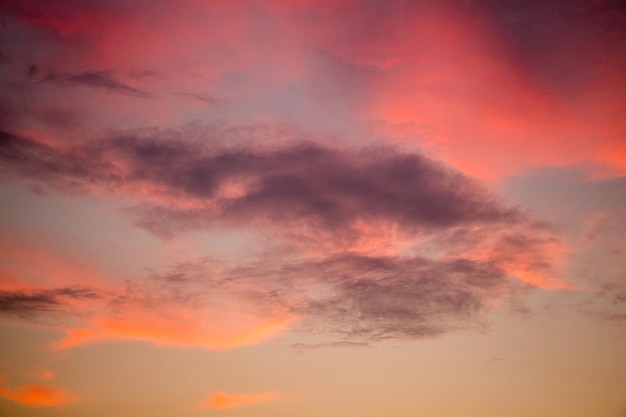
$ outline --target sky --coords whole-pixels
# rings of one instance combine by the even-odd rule
[[[626,7],[619,0],[388,0],[4,0],[0,4],[0,415],[9,417],[104,416],[499,417],[626,417],[626,39]]]

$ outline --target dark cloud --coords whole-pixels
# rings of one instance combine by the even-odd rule
[[[553,1],[549,2],[535,1],[518,1],[514,0],[498,1],[487,0],[474,2],[476,7],[490,17],[491,27],[506,48],[506,52],[518,68],[543,88],[571,94],[583,92],[602,75],[599,71],[608,59],[613,59],[618,55],[622,65],[626,62],[625,47],[626,8],[623,1],[607,0],[591,1],[581,0]]]
[[[121,316],[137,307],[156,312],[168,305],[186,309],[201,308],[228,300],[239,300],[261,316],[285,310],[301,318],[302,330],[334,335],[330,343],[343,342],[363,344],[387,339],[429,337],[480,323],[488,300],[509,296],[522,286],[510,277],[509,267],[541,274],[550,271],[550,255],[545,249],[553,240],[546,226],[532,221],[525,213],[500,201],[476,182],[424,156],[387,146],[352,149],[301,141],[247,146],[243,140],[232,141],[228,131],[204,126],[201,135],[192,136],[182,131],[136,131],[62,149],[7,133],[0,135],[0,162],[5,174],[27,177],[59,189],[132,193],[140,185],[147,202],[136,211],[143,226],[165,235],[188,229],[209,228],[248,229],[275,238],[262,255],[235,266],[208,261],[176,265],[169,270],[151,273],[149,278],[130,282],[126,292],[108,300],[112,314]],[[384,228],[391,224],[403,235],[421,240],[421,245],[400,256],[392,250],[382,254],[356,250],[354,242],[376,236],[376,227]]]
[[[46,75],[42,80],[44,82],[66,85],[78,85],[90,87],[130,96],[146,98],[152,95],[127,85],[115,80],[110,73],[103,71],[87,71],[75,74],[51,73]]]
[[[60,152],[46,144],[24,138],[5,132],[0,132],[0,158],[2,162],[0,166],[0,171],[7,176],[19,175],[34,179],[41,179],[45,178],[60,188],[68,191],[83,188],[90,176],[93,170],[83,158],[72,153]],[[95,170],[103,171],[106,167],[100,167]],[[17,170],[13,169],[21,167]]]
[[[500,237],[501,252],[533,253],[537,263],[533,268],[547,266],[540,249],[546,241],[543,226],[533,222],[517,208],[508,206],[471,179],[424,156],[385,146],[357,149],[337,148],[310,142],[248,146],[231,142],[227,132],[206,126],[200,135],[190,139],[185,133],[164,131],[130,132],[98,141],[61,149],[5,132],[0,133],[0,167],[6,176],[25,176],[65,191],[94,190],[133,194],[140,187],[145,202],[134,209],[137,224],[160,236],[170,237],[182,231],[201,228],[249,228],[282,236],[302,243],[347,245],[381,228],[394,226],[402,237],[436,233],[442,247],[450,241],[458,249],[475,248],[479,242]]]
[[[39,71],[39,69],[37,65],[33,64],[31,65],[30,65],[27,72],[27,76],[29,80],[35,77]]]
[[[153,274],[150,278],[130,283],[125,293],[113,299],[109,303],[112,313],[123,317],[125,313],[139,307],[156,312],[172,307],[196,310],[227,300],[237,305],[244,305],[258,316],[268,316],[277,311],[288,311],[300,318],[298,330],[332,339],[312,348],[331,346],[366,346],[371,343],[389,339],[415,339],[440,335],[447,332],[480,325],[489,299],[509,296],[521,288],[493,263],[479,262],[461,258],[435,261],[420,257],[379,257],[350,254],[321,259],[293,260],[262,259],[235,267],[204,261],[199,263],[174,266],[164,273]],[[300,345],[299,350],[308,348]]]
[[[50,318],[50,314],[87,318],[93,315],[96,304],[105,307],[97,310],[98,317],[114,317],[122,320],[150,316],[171,320],[170,312],[199,312],[228,315],[240,308],[256,317],[274,318],[287,314],[300,318],[295,330],[320,337],[325,341],[309,346],[295,346],[299,350],[332,347],[366,346],[388,339],[417,339],[436,336],[453,331],[481,326],[490,300],[511,296],[522,287],[506,276],[505,272],[492,263],[459,258],[454,259],[434,260],[422,257],[368,256],[357,254],[343,254],[322,258],[294,259],[277,256],[261,257],[236,265],[210,260],[177,264],[129,281],[123,292],[100,292],[87,288],[73,287],[0,292],[0,312],[6,315],[31,320]]]
[[[377,257],[357,255],[344,255],[299,266],[314,276],[316,285],[324,284],[323,289],[315,291],[304,305],[300,306],[312,320],[306,325],[338,335],[350,341],[375,341],[400,338],[420,338],[433,336],[449,331],[478,323],[487,298],[511,294],[515,286],[495,264],[472,261],[467,259],[431,260],[419,257]]]
[[[169,138],[165,133],[141,137],[130,133],[63,150],[4,132],[0,138],[2,145],[0,156],[4,166],[12,172],[63,186],[103,187],[113,191],[140,184],[151,186],[155,192],[175,204],[157,204],[142,212],[141,223],[164,229],[205,226],[216,220],[232,224],[259,223],[306,223],[312,227],[337,232],[350,229],[356,220],[371,221],[389,221],[402,226],[408,231],[437,229],[472,223],[517,222],[523,218],[518,210],[505,206],[474,181],[423,156],[384,146],[361,149],[338,149],[313,143],[296,143],[273,147],[232,147],[211,139],[217,133],[208,129],[204,141],[192,142]],[[192,209],[176,206],[176,199],[201,201]]]
[[[62,287],[64,288],[23,290],[13,291],[0,291],[0,313],[24,319],[33,319],[42,314],[71,312],[71,302],[76,301],[98,299],[102,297],[95,291],[89,288],[75,287]]]
[[[212,107],[216,107],[221,105],[225,103],[225,100],[219,98],[208,94],[203,93],[183,92],[178,92],[177,94],[182,97],[185,97],[191,99],[196,100],[205,104]]]
[[[332,347],[369,346],[374,343],[392,339],[416,339],[439,336],[445,333],[483,325],[484,314],[488,309],[488,301],[513,296],[523,287],[493,263],[460,258],[435,260],[422,257],[372,256],[350,253],[322,258],[294,259],[277,255],[257,258],[236,266],[205,259],[198,262],[181,263],[127,282],[126,290],[118,293],[102,292],[87,288],[73,287],[0,292],[0,312],[10,316],[31,320],[50,318],[50,314],[80,317],[93,316],[95,303],[104,306],[97,317],[114,317],[122,320],[150,316],[171,320],[170,312],[197,312],[206,311],[228,315],[230,309],[242,308],[253,316],[267,318],[289,314],[300,318],[295,330],[322,337],[325,341],[317,344],[294,346],[298,350]]]

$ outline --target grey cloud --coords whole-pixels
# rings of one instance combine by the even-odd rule
[[[0,131],[0,173],[7,177],[21,176],[32,179],[41,179],[45,178],[45,182],[52,184],[63,190],[70,191],[80,190],[86,186],[86,180],[91,177],[91,173],[94,169],[104,173],[107,169],[106,163],[98,168],[90,167],[88,161],[70,152],[60,152],[46,144],[41,143],[6,132]]]
[[[285,307],[301,318],[300,330],[334,337],[333,343],[350,343],[365,344],[387,339],[432,337],[454,330],[478,325],[486,308],[485,299],[492,297],[508,296],[521,288],[493,263],[463,259],[433,260],[419,257],[369,256],[354,254],[345,254],[321,259],[269,261],[265,258],[249,264],[225,269],[221,274],[196,272],[193,279],[182,270],[168,276],[168,285],[152,286],[152,291],[162,299],[188,303],[187,296],[206,303],[209,298],[226,296],[246,300],[257,309],[258,315],[270,311],[276,306]]]
[[[199,101],[209,106],[214,107],[220,106],[226,102],[225,100],[208,94],[203,93],[185,92],[178,92],[177,95],[187,98]]]
[[[137,211],[139,221],[165,235],[198,228],[252,229],[276,238],[263,255],[232,266],[211,261],[176,265],[167,270],[151,272],[146,279],[130,281],[126,292],[107,300],[112,314],[122,314],[135,304],[156,311],[168,305],[192,309],[235,298],[253,307],[258,315],[270,315],[277,311],[290,311],[301,318],[300,330],[333,336],[330,342],[365,344],[388,339],[432,337],[458,329],[480,325],[489,299],[511,296],[523,286],[507,275],[503,265],[521,254],[527,270],[546,272],[550,260],[541,249],[552,238],[546,237],[546,226],[535,223],[519,209],[504,204],[474,181],[426,157],[387,146],[358,149],[338,148],[311,142],[294,142],[248,146],[242,141],[232,141],[228,131],[206,126],[200,135],[192,137],[185,132],[151,130],[127,133],[62,150],[5,132],[0,137],[0,161],[6,175],[28,177],[62,190],[93,189],[131,193],[135,184],[154,186],[153,199]],[[350,245],[330,252],[318,249],[343,239],[358,239],[363,232],[357,224],[392,223],[404,234],[427,236],[430,247],[421,247],[402,256],[376,255],[353,252]],[[465,255],[494,244],[499,252],[479,259]],[[317,255],[299,251],[304,236]],[[244,185],[232,195],[223,191],[231,183]],[[191,209],[178,202],[198,201],[198,208]],[[303,235],[297,232],[302,226],[310,230]]]
[[[311,319],[310,325],[340,336],[346,340],[362,342],[401,338],[419,338],[435,336],[452,330],[477,325],[485,308],[485,299],[489,296],[507,295],[516,290],[515,284],[506,278],[505,273],[493,264],[461,259],[437,261],[419,257],[373,257],[358,255],[345,255],[332,258],[303,267],[317,276],[316,282],[328,285],[320,294],[313,294],[304,306],[300,306]]]
[[[126,95],[145,98],[151,97],[151,94],[122,83],[114,79],[110,73],[103,71],[86,71],[75,74],[53,73],[48,74],[41,80],[44,82],[71,85],[80,85]]]
[[[200,308],[220,300],[238,300],[261,316],[270,315],[279,307],[281,312],[287,310],[301,318],[297,330],[330,340],[315,346],[297,346],[298,351],[308,348],[366,346],[386,339],[416,339],[436,336],[452,331],[481,325],[487,306],[485,302],[488,298],[506,296],[520,290],[521,286],[506,277],[505,273],[492,263],[478,262],[462,258],[436,261],[418,257],[378,257],[353,254],[346,254],[322,259],[287,260],[277,261],[264,258],[238,266],[217,265],[207,261],[195,264],[180,265],[129,286],[125,294],[117,297],[109,303],[114,314],[123,315],[126,308],[137,305],[156,311],[175,304],[179,308]]]
[[[80,287],[62,287],[64,288],[27,290],[7,291],[0,291],[0,313],[24,319],[32,319],[40,315],[58,312],[67,312],[71,310],[70,305],[71,301],[84,300],[92,300],[101,298],[100,294],[92,289]]]
[[[423,156],[383,146],[361,149],[338,149],[313,143],[295,143],[277,147],[228,147],[219,142],[210,140],[214,132],[207,130],[205,142],[192,142],[156,135],[143,137],[126,134],[66,150],[62,150],[5,132],[1,136],[0,158],[10,172],[48,182],[60,187],[84,185],[85,190],[97,186],[115,191],[137,183],[153,185],[166,198],[198,199],[211,204],[215,209],[186,209],[175,204],[155,204],[141,212],[141,223],[174,233],[179,229],[223,223],[234,224],[274,223],[280,225],[305,222],[315,228],[336,232],[349,229],[357,219],[368,221],[390,221],[410,230],[433,230],[468,224],[515,223],[523,220],[523,216],[517,209],[505,206],[474,181]],[[237,195],[224,194],[223,189],[233,182],[245,184]],[[115,164],[122,160],[127,168],[123,171]]]
[[[420,257],[368,256],[356,254],[345,254],[318,259],[287,259],[277,256],[263,257],[238,265],[231,265],[207,259],[172,266],[129,281],[125,291],[117,294],[76,287],[36,290],[6,291],[0,293],[0,313],[32,321],[52,315],[88,316],[94,301],[106,307],[105,314],[122,318],[139,310],[167,315],[170,308],[201,311],[205,307],[232,303],[245,306],[250,313],[263,317],[270,317],[278,311],[288,311],[301,318],[296,327],[297,331],[322,337],[325,341],[317,344],[294,346],[300,351],[314,348],[367,346],[388,339],[416,339],[438,336],[449,332],[483,325],[484,313],[489,309],[485,300],[513,295],[521,288],[493,263],[475,261],[463,258],[435,260]]]
[[[551,1],[550,2],[480,1],[475,3],[478,8],[486,12],[491,19],[491,25],[500,40],[506,42],[507,50],[518,69],[543,88],[560,92],[570,97],[582,92],[595,83],[600,75],[596,69],[609,55],[618,54],[623,63],[625,44],[626,11],[623,2],[611,0],[602,0],[591,2],[583,0]]]

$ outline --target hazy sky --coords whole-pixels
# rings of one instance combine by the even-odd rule
[[[0,416],[83,416],[454,417],[626,417],[626,9],[621,1],[409,0],[7,0],[0,5]]]

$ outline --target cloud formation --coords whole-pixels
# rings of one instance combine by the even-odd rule
[[[248,294],[263,287],[267,282],[254,282],[248,277],[221,273],[219,266],[205,262],[179,265],[164,272],[128,282],[124,293],[112,294],[107,301],[106,309],[86,320],[83,327],[66,328],[63,339],[53,344],[54,349],[64,349],[111,340],[133,340],[150,342],[157,346],[170,346],[222,350],[258,343],[279,333],[294,323],[298,317],[283,304]]]
[[[193,266],[179,266],[168,272],[129,282],[125,293],[110,295],[103,310],[74,307],[85,316],[80,327],[63,326],[65,336],[52,346],[56,349],[68,349],[83,345],[115,340],[148,341],[157,346],[172,346],[222,350],[257,343],[294,326],[302,331],[333,338],[331,345],[362,345],[389,339],[412,339],[436,336],[451,331],[480,325],[484,313],[494,304],[514,294],[522,288],[519,282],[512,279],[494,262],[485,262],[462,258],[435,260],[419,257],[402,257],[345,254],[330,257],[295,261],[262,258],[247,264],[232,265],[204,263]],[[26,310],[27,319],[46,314],[47,309]]]
[[[503,206],[476,182],[421,155],[383,146],[355,150],[336,148],[302,141],[275,147],[254,145],[248,148],[229,145],[215,135],[222,133],[208,126],[201,141],[190,141],[169,132],[135,133],[131,132],[99,141],[64,149],[2,131],[0,155],[3,163],[12,173],[44,181],[61,188],[100,188],[104,190],[146,194],[148,198],[166,198],[174,204],[157,204],[162,213],[172,209],[171,221],[175,222],[177,212],[187,218],[243,222],[258,218],[271,222],[304,222],[323,230],[350,229],[357,218],[368,221],[390,221],[408,230],[443,228],[472,223],[480,224],[519,221],[523,217],[517,210]]]
[[[84,327],[67,328],[65,338],[55,345],[61,349],[107,340],[144,340],[163,345],[224,349],[260,341],[296,323],[301,328],[335,335],[341,342],[364,343],[388,339],[428,337],[477,324],[485,310],[518,290],[523,283],[546,287],[561,286],[552,267],[560,247],[551,229],[520,210],[501,201],[477,182],[421,154],[383,145],[360,148],[339,147],[312,140],[252,142],[245,136],[257,133],[254,126],[236,129],[213,126],[196,126],[194,130],[167,131],[155,130],[131,131],[71,146],[55,146],[5,132],[0,137],[0,156],[5,176],[30,179],[63,192],[122,194],[142,201],[131,210],[137,225],[161,237],[172,237],[193,230],[241,230],[273,239],[264,251],[234,265],[217,261],[182,265],[169,272],[132,280],[124,293],[108,298],[108,311],[92,318]]]

